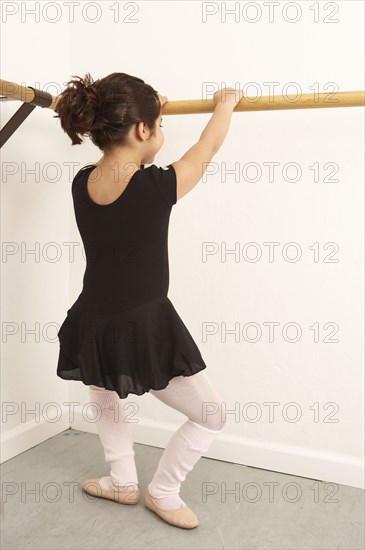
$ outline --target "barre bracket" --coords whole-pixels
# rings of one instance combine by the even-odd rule
[[[23,103],[19,109],[18,109],[0,132],[0,148],[4,145],[11,136],[19,127],[30,114],[37,106],[44,108],[49,107],[52,103],[53,98],[51,94],[48,93],[29,86],[34,92],[34,97],[32,101],[28,103]]]

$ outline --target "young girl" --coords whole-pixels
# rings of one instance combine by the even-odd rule
[[[144,493],[144,504],[165,521],[178,527],[193,528],[199,524],[197,516],[179,496],[181,483],[224,426],[220,413],[221,399],[204,371],[206,365],[194,340],[169,299],[168,228],[172,206],[195,186],[203,176],[207,165],[222,145],[228,130],[233,110],[243,95],[232,88],[226,88],[214,94],[215,110],[199,139],[180,160],[159,168],[153,162],[164,141],[161,125],[161,108],[167,100],[141,79],[124,73],[114,73],[95,81],[88,72],[84,78],[74,77],[59,97],[56,112],[62,127],[71,139],[73,145],[82,143],[81,136],[87,135],[103,153],[100,160],[79,170],[72,181],[72,194],[76,220],[86,254],[86,264],[82,291],[67,313],[58,333],[60,345],[57,372],[61,379],[81,381],[89,387],[90,396],[101,414],[97,426],[106,461],[110,466],[110,476],[83,481],[82,487],[85,492],[126,504],[136,504],[140,497],[131,430],[121,401],[131,394],[141,395],[147,392],[187,416],[187,420],[172,436],[165,449],[153,478]],[[214,404],[218,412],[205,417],[203,403]]]

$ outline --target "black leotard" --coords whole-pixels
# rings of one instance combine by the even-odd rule
[[[94,385],[116,391],[121,399],[132,393],[140,395],[152,389],[161,389],[167,386],[170,379],[179,375],[189,376],[204,369],[206,365],[194,340],[167,296],[169,285],[168,236],[169,219],[172,207],[177,202],[176,191],[176,174],[172,165],[159,168],[153,164],[146,168],[137,170],[120,196],[110,204],[101,205],[94,202],[88,193],[87,180],[96,165],[88,165],[78,171],[72,182],[72,194],[76,221],[85,250],[86,264],[81,293],[69,310],[58,332],[60,346],[57,373],[60,378],[81,381],[87,385]]]

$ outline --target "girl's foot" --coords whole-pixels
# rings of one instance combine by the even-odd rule
[[[180,497],[179,493],[169,494],[165,494],[167,495],[161,497],[154,494],[154,489],[150,482],[150,484],[147,487],[149,494],[157,504],[159,508],[166,510],[177,509],[182,507],[187,505]]]
[[[158,500],[153,498],[149,492],[147,488],[144,493],[144,502],[146,507],[154,512],[166,522],[177,527],[189,529],[193,528],[199,525],[199,521],[197,516],[195,514],[186,504],[182,504],[179,508],[169,510],[163,509],[158,506]]]
[[[123,489],[113,484],[110,477],[105,477],[101,478],[95,478],[84,480],[81,485],[83,491],[93,496],[113,500],[119,503],[126,504],[137,504],[139,500],[140,492],[138,488],[132,487],[126,487]]]

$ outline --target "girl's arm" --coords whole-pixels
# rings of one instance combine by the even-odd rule
[[[201,179],[209,163],[222,145],[228,132],[233,110],[242,97],[242,92],[231,88],[225,88],[215,93],[213,97],[216,104],[215,109],[211,118],[204,129],[197,143],[192,146],[183,156],[179,161],[171,163],[175,170],[177,178],[177,200],[192,190]]]

